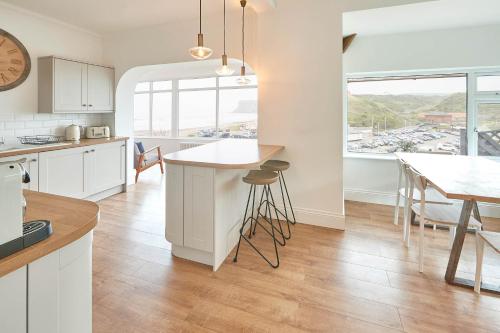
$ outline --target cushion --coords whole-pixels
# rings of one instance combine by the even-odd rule
[[[135,142],[136,145],[140,154],[144,153],[145,151],[144,147],[142,142]]]

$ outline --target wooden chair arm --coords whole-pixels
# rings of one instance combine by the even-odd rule
[[[141,154],[146,154],[151,152],[155,150],[159,150],[160,148],[160,146],[155,146],[145,151]]]

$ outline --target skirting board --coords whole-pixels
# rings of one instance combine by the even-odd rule
[[[294,211],[296,219],[298,223],[316,226],[340,230],[345,230],[345,215],[337,214],[327,211],[294,207]],[[283,207],[278,205],[276,206],[283,211]],[[290,210],[289,213],[291,215]]]
[[[86,198],[85,200],[87,200],[95,202],[102,200],[109,197],[126,191],[126,186],[124,185],[120,185],[115,187],[96,194]]]
[[[344,189],[344,196],[345,200],[377,204],[384,205],[394,206],[396,199],[396,195],[392,193],[384,192],[370,191],[358,189]],[[478,203],[481,215],[487,217],[500,218],[500,205],[491,204],[487,203]],[[462,205],[458,200],[456,205]],[[401,207],[403,204],[403,199],[400,202]]]

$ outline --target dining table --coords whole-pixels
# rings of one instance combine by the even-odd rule
[[[455,237],[448,262],[445,278],[446,282],[450,284],[474,289],[474,281],[456,276],[457,270],[471,215],[481,222],[481,218],[478,203],[500,204],[500,157],[452,155],[397,152],[396,157],[411,167],[427,179],[430,185],[448,199],[453,199],[463,202]],[[483,283],[480,290],[500,294],[500,287]]]

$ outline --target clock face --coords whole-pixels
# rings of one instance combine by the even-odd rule
[[[8,90],[18,86],[19,85],[24,82],[30,73],[31,65],[30,57],[26,49],[19,40],[4,30],[0,29],[0,91]]]

